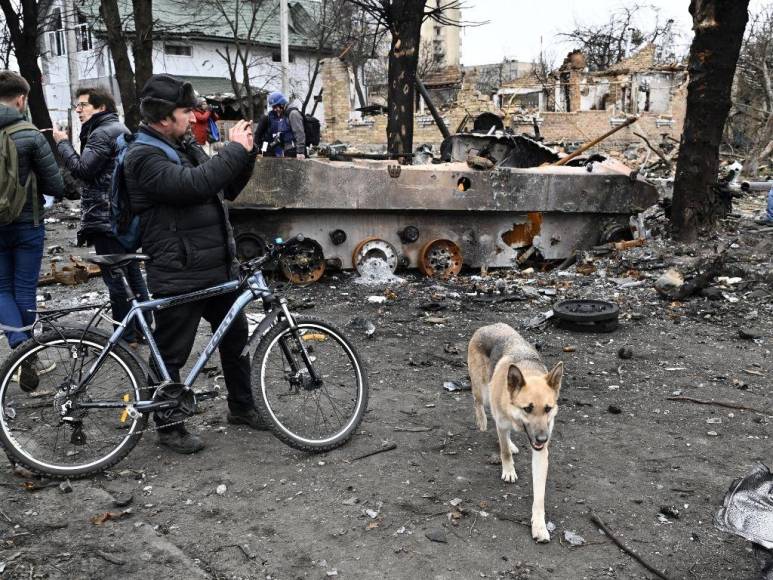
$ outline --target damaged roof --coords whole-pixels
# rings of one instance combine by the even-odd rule
[[[241,2],[237,0],[219,0],[213,3],[202,0],[153,0],[154,34],[157,39],[186,37],[199,39],[233,41],[234,35],[232,28],[223,14],[228,14],[230,19],[239,11],[239,39],[246,39],[252,18],[252,5],[258,5],[252,39],[256,44],[274,47],[280,44],[279,0]],[[317,48],[317,41],[314,37],[317,28],[316,17],[320,7],[319,3],[312,0],[290,0],[289,5],[289,44],[291,48],[312,50]],[[106,29],[99,12],[100,0],[83,0],[77,4],[78,9],[92,24],[95,33],[105,33]],[[132,3],[128,0],[117,0],[124,31],[133,33]]]

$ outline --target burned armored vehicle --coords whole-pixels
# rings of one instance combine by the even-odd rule
[[[512,267],[528,256],[561,261],[580,249],[630,236],[629,218],[658,201],[655,188],[618,161],[600,156],[578,157],[559,167],[559,155],[530,137],[497,133],[489,134],[469,133],[450,135],[442,142],[440,158],[428,164],[399,165],[396,161],[337,155],[345,160],[258,158],[252,180],[231,207],[238,251],[245,259],[262,253],[266,240],[303,233],[306,239],[298,245],[296,256],[281,266],[289,279],[300,284],[317,280],[329,266],[358,270],[371,260],[381,260],[392,272],[399,268],[417,268],[426,275],[445,277],[457,274],[464,265],[474,268]]]

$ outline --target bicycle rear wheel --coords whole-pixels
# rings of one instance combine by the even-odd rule
[[[69,395],[109,342],[99,334],[76,329],[66,329],[61,332],[48,332],[17,347],[0,368],[0,442],[11,459],[37,473],[56,478],[75,478],[84,477],[103,471],[123,459],[137,443],[148,420],[147,414],[134,419],[129,417],[124,408],[78,408],[78,402],[93,402],[132,403],[141,400],[141,389],[145,388],[146,378],[138,363],[120,346],[115,346],[82,392],[74,398]],[[24,364],[35,367],[38,381],[25,380],[21,371]],[[64,421],[60,411],[69,399],[72,403]]]
[[[275,436],[292,447],[309,452],[323,452],[339,447],[349,440],[362,420],[368,401],[368,386],[366,374],[356,350],[340,331],[326,322],[310,317],[297,317],[297,331],[293,331],[286,321],[279,323],[263,337],[253,360],[252,383],[256,393],[256,408]],[[320,380],[316,383],[302,355],[301,344],[305,347],[315,373]]]

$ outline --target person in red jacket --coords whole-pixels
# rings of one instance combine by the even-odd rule
[[[214,112],[209,109],[209,106],[204,98],[199,98],[193,112],[195,116],[195,122],[192,126],[192,132],[197,143],[203,147],[206,152],[210,155],[212,154],[210,140],[209,124],[210,118],[216,122],[219,118]]]

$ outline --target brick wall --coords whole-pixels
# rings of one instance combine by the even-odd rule
[[[332,142],[338,140],[344,143],[361,146],[386,146],[387,114],[366,116],[356,121],[350,120],[351,106],[349,83],[349,74],[345,64],[340,59],[332,58],[322,62],[322,75],[324,88],[325,120],[321,138],[323,142]],[[455,131],[469,110],[473,117],[483,112],[497,112],[498,110],[490,98],[479,93],[475,88],[477,78],[475,74],[466,74],[453,106],[439,111],[451,133]],[[442,142],[442,136],[428,110],[423,113],[416,111],[414,125],[414,146],[427,143],[437,146]]]

